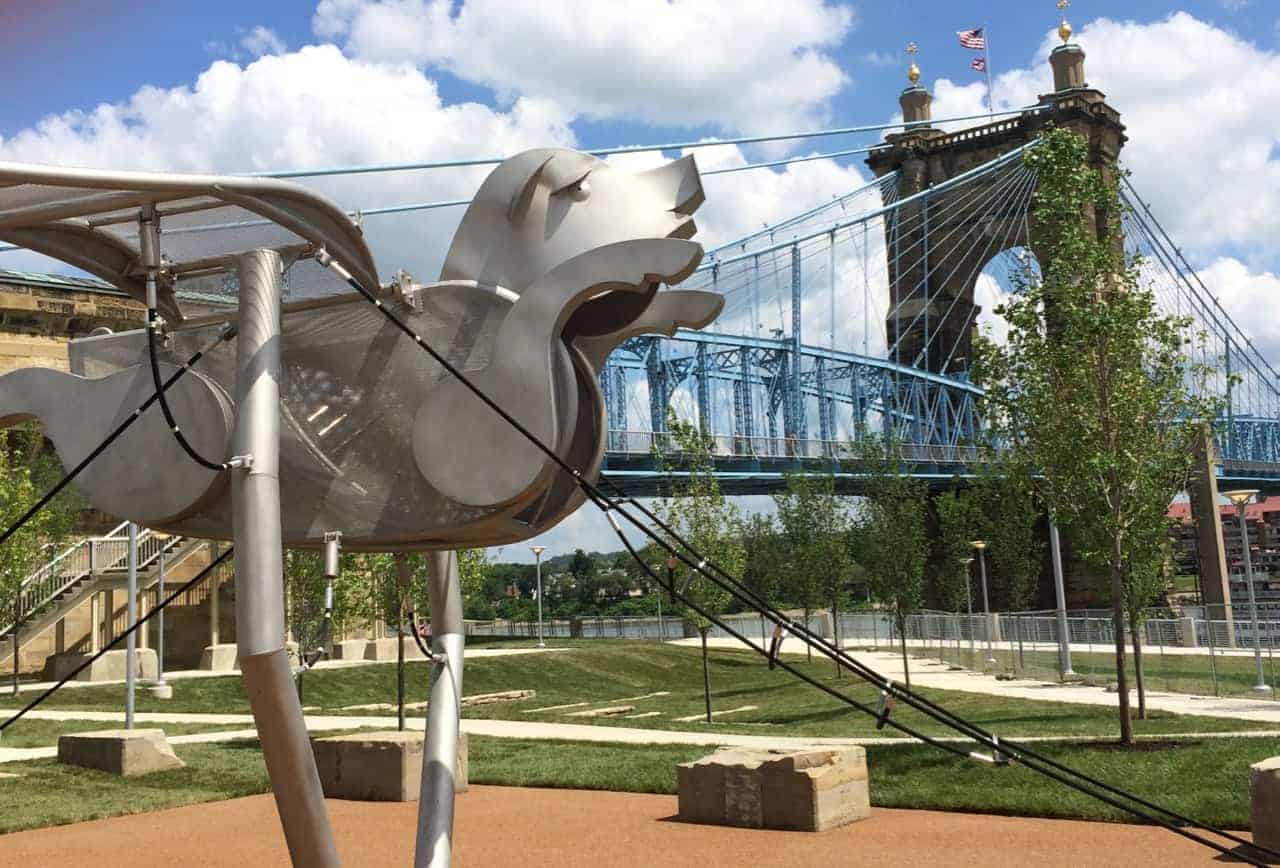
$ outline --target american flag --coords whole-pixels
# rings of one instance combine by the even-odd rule
[[[971,68],[976,71],[981,72],[986,72],[987,68],[987,60],[983,57],[976,57],[971,62]]]
[[[957,35],[962,46],[965,48],[976,50],[986,50],[986,40],[983,28],[971,29],[973,30],[958,31]]]

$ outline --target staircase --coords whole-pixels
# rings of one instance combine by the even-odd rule
[[[55,625],[97,591],[122,587],[127,580],[128,560],[128,522],[123,522],[105,535],[84,538],[73,544],[34,572],[22,584],[19,598],[22,614],[18,640],[24,645]],[[203,545],[203,541],[174,536],[164,536],[140,527],[137,537],[138,553],[137,559],[138,591],[146,590],[159,579],[159,557],[162,551],[166,554],[166,570],[178,566],[185,558]],[[14,626],[11,622],[0,631],[0,666],[11,660],[13,653],[12,637]]]

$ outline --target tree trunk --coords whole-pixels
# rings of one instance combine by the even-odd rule
[[[1125,621],[1123,583],[1123,565],[1121,540],[1118,535],[1113,541],[1111,572],[1111,587],[1118,703],[1118,709],[1120,721],[1120,742],[1127,746],[1134,746],[1134,740],[1129,701],[1127,677],[1125,666],[1125,653],[1124,630]]]
[[[838,594],[834,594],[832,598],[832,623],[833,641],[836,648],[840,650],[840,631],[838,601]],[[838,654],[835,659],[835,672],[837,680],[842,677],[842,666]]]
[[[806,631],[809,629],[810,625],[811,610],[807,604],[804,609],[804,626]],[[807,662],[811,664],[812,662],[812,646],[806,641]]]
[[[702,654],[702,663],[704,679],[704,690],[706,721],[707,725],[712,723],[712,711],[709,672],[708,647],[707,639],[708,629],[700,629]]]
[[[900,647],[904,670],[904,680],[906,686],[909,690],[911,686],[910,677],[909,662],[907,649],[905,625],[905,615],[899,614],[895,619],[897,624],[900,643]]]
[[[1145,689],[1145,682],[1143,669],[1142,646],[1139,630],[1140,625],[1135,614],[1131,613],[1129,620],[1134,654],[1135,670],[1135,678],[1138,700],[1138,719],[1146,720]]]

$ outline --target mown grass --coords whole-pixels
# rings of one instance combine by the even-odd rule
[[[122,722],[91,720],[47,720],[23,718],[5,729],[0,739],[0,748],[30,748],[56,745],[60,734],[124,728]],[[139,728],[162,728],[168,736],[251,728],[253,724],[202,724],[166,723],[162,724],[139,724]]]
[[[270,789],[260,751],[255,743],[183,745],[176,749],[188,768],[131,779],[58,764],[51,760],[6,764],[3,771],[21,775],[15,779],[0,779],[0,833],[257,794]],[[1111,821],[1133,821],[1129,816],[1016,766],[995,769],[921,745],[868,747],[872,804],[881,807],[914,808]],[[1055,758],[1203,822],[1234,828],[1248,828],[1248,765],[1280,751],[1280,739],[1224,738],[1189,741],[1162,751],[1122,752],[1096,745],[1062,744],[1040,746]],[[675,765],[702,756],[709,750],[693,746],[639,745],[476,738],[470,739],[470,777],[471,783],[671,794],[676,791]]]
[[[701,658],[697,648],[632,641],[593,640],[572,645],[569,650],[544,654],[472,658],[465,667],[463,692],[467,695],[517,689],[535,689],[536,699],[466,709],[466,717],[671,729],[700,729],[707,723],[676,720],[703,712]],[[758,657],[737,650],[713,649],[710,657],[713,709],[725,710],[756,705],[756,709],[717,719],[715,732],[826,737],[897,735],[891,728],[876,731],[873,719],[779,670],[770,671]],[[1005,698],[976,693],[927,690],[928,695],[958,714],[1009,738],[1033,736],[1112,736],[1118,731],[1116,711],[1110,707]],[[391,663],[312,671],[305,676],[303,702],[326,713],[341,713],[344,706],[395,701],[396,669]],[[138,711],[244,713],[249,711],[239,677],[173,680],[174,699],[164,701],[138,695]],[[1270,724],[1197,716],[1182,716],[1152,711],[1148,720],[1136,723],[1139,734],[1165,734],[1272,728]],[[120,685],[62,690],[45,707],[100,709],[120,709],[124,690]],[[808,664],[798,657],[794,661],[804,672],[868,705],[876,705],[878,692],[850,674],[836,680],[830,662]],[[636,706],[635,713],[660,712],[652,717],[590,719],[566,716],[571,712],[620,700]],[[893,718],[927,734],[950,735],[948,728],[900,705]],[[407,693],[410,701],[426,698],[428,664],[407,663]],[[535,709],[587,702],[587,706],[541,711]],[[633,700],[629,698],[662,691],[670,695]],[[926,666],[917,660],[913,667],[921,672]]]

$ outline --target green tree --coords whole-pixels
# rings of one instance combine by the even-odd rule
[[[933,541],[934,553],[931,563],[933,571],[932,582],[944,607],[955,612],[964,610],[971,600],[971,572],[967,562],[972,556],[971,542],[980,536],[981,515],[970,492],[958,490],[939,494],[933,501],[938,523],[938,532]]]
[[[851,561],[846,541],[850,521],[843,500],[835,495],[833,474],[807,474],[787,473],[785,490],[774,495],[788,587],[800,595],[807,627],[815,602],[822,601],[830,604],[838,642],[839,598],[847,581]],[[806,644],[808,659],[812,663],[812,647]],[[840,675],[840,665],[837,660],[836,671]]]
[[[1075,132],[1051,129],[1024,155],[1025,164],[1038,174],[1030,238],[1042,271],[1019,274],[1012,298],[995,309],[1010,326],[1006,344],[981,339],[975,349],[975,380],[986,388],[982,410],[998,436],[1037,472],[1037,490],[1083,558],[1109,573],[1115,637],[1121,743],[1133,744],[1125,661],[1124,633],[1128,545],[1144,533],[1155,515],[1161,515],[1188,478],[1193,443],[1200,426],[1215,417],[1222,402],[1198,389],[1208,371],[1185,354],[1188,320],[1159,315],[1152,290],[1142,282],[1141,264],[1125,257],[1120,226],[1121,206],[1111,166],[1105,173],[1088,165],[1089,145]]]
[[[741,575],[745,561],[740,512],[721,492],[713,467],[711,438],[669,412],[668,425],[671,437],[678,449],[681,468],[688,474],[679,479],[670,473],[672,462],[668,456],[657,455],[659,468],[667,472],[663,494],[656,504],[656,511],[664,522],[706,558],[732,576]],[[687,572],[682,566],[676,573],[676,583],[682,590],[682,596],[709,614],[718,615],[724,612],[731,598],[730,593],[700,571]],[[707,722],[711,723],[711,696],[707,637],[712,623],[692,607],[681,605],[682,614],[698,630],[701,642]],[[674,549],[680,550],[677,542],[668,540]]]
[[[771,516],[756,512],[745,520],[742,527],[742,537],[744,552],[744,566],[741,583],[763,600],[777,603],[783,563],[782,547],[776,526]],[[768,639],[766,622],[762,613],[760,617],[761,643],[767,645]]]
[[[1032,476],[1016,456],[997,456],[980,471],[971,494],[978,513],[977,534],[989,542],[988,557],[998,593],[1002,596],[1006,609],[1021,612],[1031,605],[1041,570],[1044,545],[1036,537],[1036,526],[1041,513],[1036,501]]]
[[[893,443],[867,437],[861,444],[862,460],[867,469],[866,494],[858,521],[857,549],[861,563],[867,571],[873,594],[878,601],[890,608],[899,634],[906,684],[910,687],[910,674],[906,643],[906,624],[908,615],[919,609],[923,599],[924,568],[928,550],[926,526],[926,489],[923,483],[907,475]]]
[[[23,582],[56,551],[78,514],[79,498],[71,493],[54,499],[52,503],[36,513],[0,547],[0,630],[11,623],[14,627],[13,638],[16,647],[20,644],[22,621],[36,614],[35,610],[24,612],[20,595]],[[44,491],[57,480],[49,478],[56,462],[43,454],[43,438],[37,426],[28,425],[0,431],[0,527],[9,528],[43,496]],[[13,688],[17,693],[19,657],[15,646]]]

